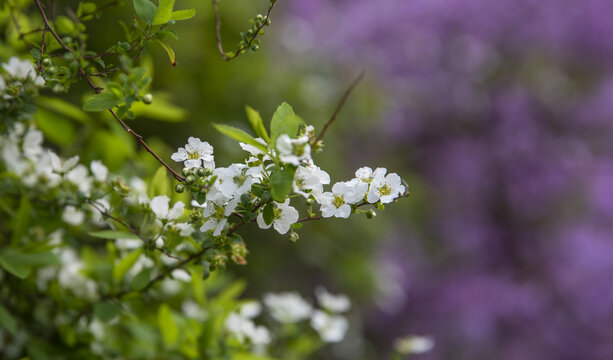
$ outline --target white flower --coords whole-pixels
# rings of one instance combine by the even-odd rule
[[[165,243],[165,238],[161,236],[155,240],[155,245],[158,249],[162,249],[164,247]]]
[[[258,175],[260,174],[260,170],[257,168],[250,168],[243,164],[233,164],[226,168],[218,168],[214,170],[214,174],[218,176],[211,196],[215,196],[215,190],[219,191],[228,199],[237,196],[239,196],[249,191],[253,183],[255,183]]]
[[[23,144],[23,153],[25,157],[32,161],[36,161],[39,156],[43,153],[42,142],[43,144],[43,136],[42,132],[31,127],[28,131],[24,137]]]
[[[79,157],[77,156],[72,157],[66,160],[61,159],[58,155],[51,151],[48,152],[50,157],[52,166],[53,167],[53,171],[61,175],[65,174],[67,172],[73,168],[79,161]]]
[[[270,343],[271,339],[268,329],[263,326],[256,326],[252,320],[233,311],[226,319],[224,326],[226,330],[233,335],[242,343],[248,338],[256,348],[256,352],[261,353],[261,347]]]
[[[196,168],[203,167],[211,169],[215,167],[213,152],[213,147],[207,142],[202,142],[199,138],[189,137],[188,142],[185,146],[186,148],[180,147],[176,153],[172,154],[171,158],[177,162],[184,162],[184,165],[189,168]]]
[[[61,287],[71,289],[76,296],[91,299],[97,297],[96,289],[97,285],[95,281],[84,276],[82,272],[85,266],[74,251],[70,248],[62,248],[59,253],[59,256],[62,264],[58,274],[58,282]]]
[[[6,166],[8,170],[13,172],[18,175],[23,175],[27,171],[29,166],[27,162],[23,158],[16,143],[8,141],[4,143],[2,150],[2,157]]]
[[[198,304],[192,300],[187,300],[182,303],[181,308],[182,312],[186,317],[195,319],[201,322],[207,320],[207,312]]]
[[[339,313],[348,311],[351,305],[349,298],[345,295],[341,294],[337,295],[334,295],[328,292],[325,288],[320,286],[316,288],[316,296],[319,303],[324,309],[330,312],[335,313]]]
[[[177,280],[183,281],[188,283],[191,282],[191,276],[186,270],[182,269],[173,269],[171,273],[171,277]]]
[[[51,187],[53,187],[59,184],[61,180],[61,176],[54,172],[51,160],[50,151],[48,151],[43,153],[35,164],[35,169],[36,173],[41,181]]]
[[[385,168],[377,168],[374,172],[373,177],[367,197],[367,201],[370,203],[374,203],[378,201],[382,203],[389,203],[405,192],[405,188],[400,177],[396,173],[391,173],[385,176],[386,170]]]
[[[323,201],[323,185],[330,184],[330,178],[329,174],[318,167],[310,160],[309,160],[297,168],[294,177],[294,182],[293,184],[294,192],[301,194],[306,198],[308,198],[312,195],[319,204]]]
[[[184,237],[191,236],[192,234],[195,230],[194,228],[191,224],[187,223],[178,223],[174,225],[179,231],[179,235]]]
[[[282,323],[295,323],[309,318],[312,312],[312,306],[302,298],[299,294],[292,292],[284,292],[286,293],[272,294],[268,294],[264,295],[263,301],[270,311],[273,318]]]
[[[203,216],[209,219],[201,226],[200,230],[203,232],[214,229],[213,236],[219,236],[227,223],[227,218],[232,214],[238,203],[237,197],[228,201],[222,198],[218,198],[207,203],[207,207],[203,211]]]
[[[398,352],[402,354],[419,354],[427,352],[431,350],[434,346],[435,342],[433,338],[429,336],[424,336],[411,335],[398,339],[394,343],[394,349]]]
[[[277,231],[281,234],[284,234],[288,232],[292,224],[296,223],[299,218],[299,214],[297,210],[293,207],[289,205],[289,199],[286,199],[283,204],[274,202],[273,216],[273,220],[271,224],[266,225],[264,218],[263,211],[259,214],[257,218],[257,222],[258,226],[262,229],[268,229],[272,225],[276,231]]]
[[[286,134],[282,134],[277,139],[276,145],[279,152],[280,158],[282,162],[298,166],[301,161],[311,160],[311,148],[308,142],[308,136],[303,136],[296,139],[292,139]]]
[[[90,167],[91,171],[94,176],[95,180],[99,182],[104,182],[106,179],[108,175],[108,169],[102,162],[98,160],[95,160],[91,162]]]
[[[1,75],[0,78],[0,94],[4,92],[6,89],[6,83],[3,77]]]
[[[28,80],[28,78],[33,81],[35,85],[40,86],[44,86],[44,79],[37,75],[36,71],[32,63],[28,60],[20,60],[16,57],[11,57],[8,63],[1,64],[6,71],[9,75],[15,79],[22,80]]]
[[[372,169],[369,167],[363,167],[356,170],[355,174],[356,178],[363,182],[370,184],[374,178],[374,174]],[[379,169],[383,169],[384,174],[386,170],[382,168],[377,168],[377,171],[382,171]]]
[[[206,201],[202,204],[198,203],[196,200],[192,200],[191,202],[191,206],[197,208],[203,208],[203,209],[207,207],[207,205]]]
[[[89,175],[88,169],[84,165],[80,164],[73,169],[69,171],[66,175],[66,179],[76,185],[81,193],[86,194],[84,195],[89,195],[91,189],[92,183],[92,179]]]
[[[331,316],[320,310],[315,310],[311,319],[311,325],[319,334],[322,340],[329,343],[334,343],[339,342],[343,339],[348,328],[348,323],[346,318],[338,315],[334,316]]]
[[[152,199],[150,203],[151,210],[152,210],[158,219],[170,221],[174,220],[181,216],[184,210],[184,203],[178,200],[170,210],[169,205],[170,199],[165,195],[161,196],[157,196]]]
[[[351,208],[350,204],[354,204],[362,200],[368,188],[368,184],[357,181],[350,181],[348,182],[340,182],[333,185],[332,192],[325,192],[322,197],[323,201],[320,209],[323,217],[337,217],[348,218],[351,213]]]
[[[85,214],[84,212],[79,210],[75,207],[71,205],[67,205],[69,206],[66,206],[62,215],[62,220],[70,225],[77,226],[82,224],[85,218]]]
[[[239,146],[244,150],[251,154],[252,156],[256,157],[262,155],[264,155],[263,160],[266,160],[271,158],[264,152],[258,148],[252,145],[240,142],[239,141]],[[259,137],[255,139],[255,140],[266,147],[268,146],[265,140]]]
[[[142,240],[138,239],[130,238],[119,238],[115,239],[115,244],[117,248],[117,249],[124,250],[131,250],[142,247],[144,245]]]
[[[240,315],[246,318],[252,319],[256,317],[260,314],[262,310],[262,306],[260,302],[256,301],[249,301],[245,303],[244,303],[239,307],[239,311],[238,311]]]

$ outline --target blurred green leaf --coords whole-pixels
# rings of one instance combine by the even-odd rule
[[[146,287],[150,280],[152,271],[154,269],[150,268],[145,268],[139,272],[132,280],[131,285],[132,290],[135,291],[140,291]]]
[[[88,233],[89,235],[97,238],[108,239],[139,239],[139,237],[132,233],[124,231],[108,230],[102,230],[104,231],[90,232]]]
[[[27,231],[31,216],[31,205],[29,201],[26,196],[22,196],[21,198],[19,207],[17,211],[16,217],[13,222],[13,228],[12,245],[17,245],[23,238]]]
[[[111,92],[103,92],[94,96],[85,102],[83,106],[83,110],[88,111],[102,111],[110,109],[117,105],[121,103],[121,99]]]
[[[160,0],[156,11],[153,20],[153,25],[160,25],[164,24],[170,20],[175,1],[176,0]]]
[[[102,321],[106,322],[116,317],[122,311],[121,307],[117,304],[112,303],[108,302],[101,302],[94,305],[94,312],[97,317]]]
[[[133,0],[135,11],[139,19],[140,19],[148,25],[152,25],[156,12],[157,8],[151,1],[147,0]]]
[[[249,106],[245,106],[246,113],[249,121],[253,129],[257,136],[261,137],[263,139],[268,143],[270,140],[267,132],[259,112],[258,112]]]
[[[88,114],[84,112],[78,107],[62,99],[58,98],[54,98],[42,96],[38,96],[36,99],[38,106],[46,109],[80,122],[85,123],[91,122]]]
[[[28,253],[23,253],[16,249],[12,248],[1,250],[0,255],[0,265],[7,271],[21,279],[25,279],[31,272],[32,268],[40,266],[56,265],[60,265],[60,261],[56,254],[50,252]]]
[[[283,202],[288,195],[292,192],[293,186],[294,173],[288,169],[278,170],[280,169],[274,169],[270,177],[271,191],[272,199],[278,202]]]
[[[171,19],[176,21],[185,20],[189,19],[195,16],[197,10],[193,9],[187,9],[185,10],[181,10],[173,11],[171,15]]]
[[[0,305],[0,325],[14,336],[17,332],[17,321],[4,306]]]
[[[271,138],[273,147],[275,146],[277,138],[282,134],[286,134],[293,138],[296,135],[300,125],[303,123],[303,120],[295,114],[291,106],[284,101],[276,110],[273,115],[271,122]]]
[[[76,131],[72,123],[63,116],[57,114],[39,107],[34,116],[34,118],[38,127],[43,133],[46,139],[61,146],[70,146],[74,141]]]
[[[242,130],[231,126],[220,124],[213,124],[214,128],[221,133],[234,139],[247,144],[254,146],[259,149],[265,152],[268,150],[264,145],[256,141],[253,137]]]
[[[155,173],[152,179],[149,183],[147,193],[150,198],[161,195],[171,195],[170,182],[168,175],[167,169],[161,165]]]
[[[157,39],[155,39],[156,42],[162,46],[162,47],[166,52],[170,60],[172,66],[176,66],[176,55],[174,51],[171,46],[162,41]]]
[[[242,280],[236,280],[214,297],[214,303],[219,304],[225,305],[224,304],[230,305],[230,307],[234,307],[234,301],[242,294],[246,287],[246,281]]]
[[[138,249],[123,257],[113,268],[113,278],[116,282],[120,282],[129,270],[135,263],[144,250],[142,249]]]
[[[173,319],[170,307],[166,304],[162,304],[158,310],[158,326],[162,335],[162,337],[166,346],[170,346],[176,343],[178,339],[178,329]]]

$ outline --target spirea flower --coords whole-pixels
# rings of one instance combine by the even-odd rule
[[[77,226],[81,225],[83,222],[85,218],[85,213],[82,211],[71,205],[67,205],[69,206],[66,206],[62,215],[62,220],[70,225]]]
[[[99,182],[104,182],[106,179],[108,175],[108,169],[102,162],[98,160],[95,160],[91,162],[90,167],[91,171],[94,176],[95,180]]]
[[[275,206],[274,211],[273,209],[274,217],[272,223],[267,225],[264,220],[264,217],[262,212],[258,215],[257,220],[258,226],[262,229],[267,229],[271,226],[281,234],[284,234],[288,232],[292,224],[296,223],[299,218],[299,214],[297,210],[293,207],[289,205],[290,200],[286,199],[284,203],[280,203],[274,202]]]
[[[330,184],[330,178],[329,174],[318,167],[311,160],[304,163],[296,169],[293,186],[295,192],[302,195],[306,198],[313,196],[319,204],[323,201],[322,194],[323,196],[323,185]]]
[[[296,139],[292,139],[286,134],[282,134],[277,138],[276,145],[282,162],[298,166],[301,161],[305,161],[311,159],[311,148],[308,142],[308,136],[303,136]]]
[[[33,81],[35,85],[40,87],[44,86],[44,79],[37,75],[36,71],[32,63],[28,60],[20,60],[16,57],[11,57],[7,63],[2,64],[2,66],[5,70],[11,77],[15,79],[24,81],[29,79]]]
[[[51,160],[51,164],[53,168],[53,171],[61,175],[62,175],[69,171],[77,164],[79,160],[79,156],[75,156],[65,160],[60,158],[58,155],[51,151],[48,152]]]
[[[314,310],[311,320],[311,325],[319,334],[322,340],[329,343],[334,343],[339,342],[343,339],[348,328],[348,321],[344,316],[336,315],[330,315],[320,310]]]
[[[379,168],[375,170],[370,186],[367,197],[367,201],[370,203],[374,203],[378,201],[382,203],[389,203],[405,192],[405,187],[402,183],[401,177],[394,173],[391,173],[385,176],[387,170],[384,168]]]
[[[364,197],[368,188],[368,184],[354,180],[347,182],[339,182],[333,185],[332,192],[325,192],[322,196],[323,200],[321,207],[322,216],[327,218],[332,216],[344,218],[348,218],[351,213],[351,208],[350,204],[354,204],[362,200]]]
[[[221,197],[211,201],[207,201],[207,207],[203,209],[203,217],[208,218],[201,227],[200,229],[203,233],[209,230],[213,230],[213,236],[219,236],[227,223],[228,217],[232,214],[238,203],[238,199],[235,198],[228,201]]]
[[[162,220],[171,221],[176,219],[181,216],[184,210],[184,203],[180,201],[177,201],[172,208],[169,208],[169,204],[170,200],[165,194],[161,196],[157,196],[152,199],[150,203],[151,210],[152,210],[158,219]]]
[[[202,142],[199,138],[189,137],[188,142],[185,146],[185,148],[181,147],[176,152],[171,155],[172,159],[177,162],[184,162],[184,165],[189,168],[197,168],[202,167],[212,169],[215,167],[213,152],[213,147],[207,142]]]
[[[269,308],[272,317],[276,320],[282,323],[294,323],[309,318],[312,312],[312,306],[301,297],[298,293],[292,292],[286,292],[284,293],[274,294],[270,293],[265,295],[263,299],[264,304]]]
[[[340,313],[348,311],[350,309],[351,303],[348,297],[342,294],[334,295],[328,292],[326,288],[319,286],[321,287],[317,287],[315,291],[318,302],[324,309],[332,313]]]

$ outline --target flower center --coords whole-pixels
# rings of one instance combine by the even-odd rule
[[[342,206],[345,202],[342,196],[334,195],[334,199],[333,202],[334,206],[338,208]]]
[[[392,190],[390,186],[387,184],[384,185],[378,188],[378,190],[381,196],[383,196],[390,195]]]
[[[201,155],[200,152],[196,151],[194,152],[188,153],[188,159],[191,160],[196,160],[200,159]]]
[[[247,175],[243,172],[233,178],[234,183],[238,185],[239,187],[243,185],[247,178]]]
[[[221,220],[225,218],[226,217],[225,214],[224,207],[219,205],[215,204],[215,212],[213,215],[214,218],[218,220]]]

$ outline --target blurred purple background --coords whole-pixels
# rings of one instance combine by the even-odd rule
[[[435,351],[419,356],[424,359],[613,359],[613,0],[336,0],[294,0],[280,30],[294,45],[294,56],[324,59],[338,67],[366,68],[369,80],[376,83],[386,98],[379,137],[387,142],[386,154],[396,154],[406,170],[422,180],[424,187],[412,187],[427,203],[417,225],[406,224],[391,232],[378,257],[391,288],[367,324],[369,338],[383,348],[389,348],[394,337],[410,334],[430,334],[437,339]]]

